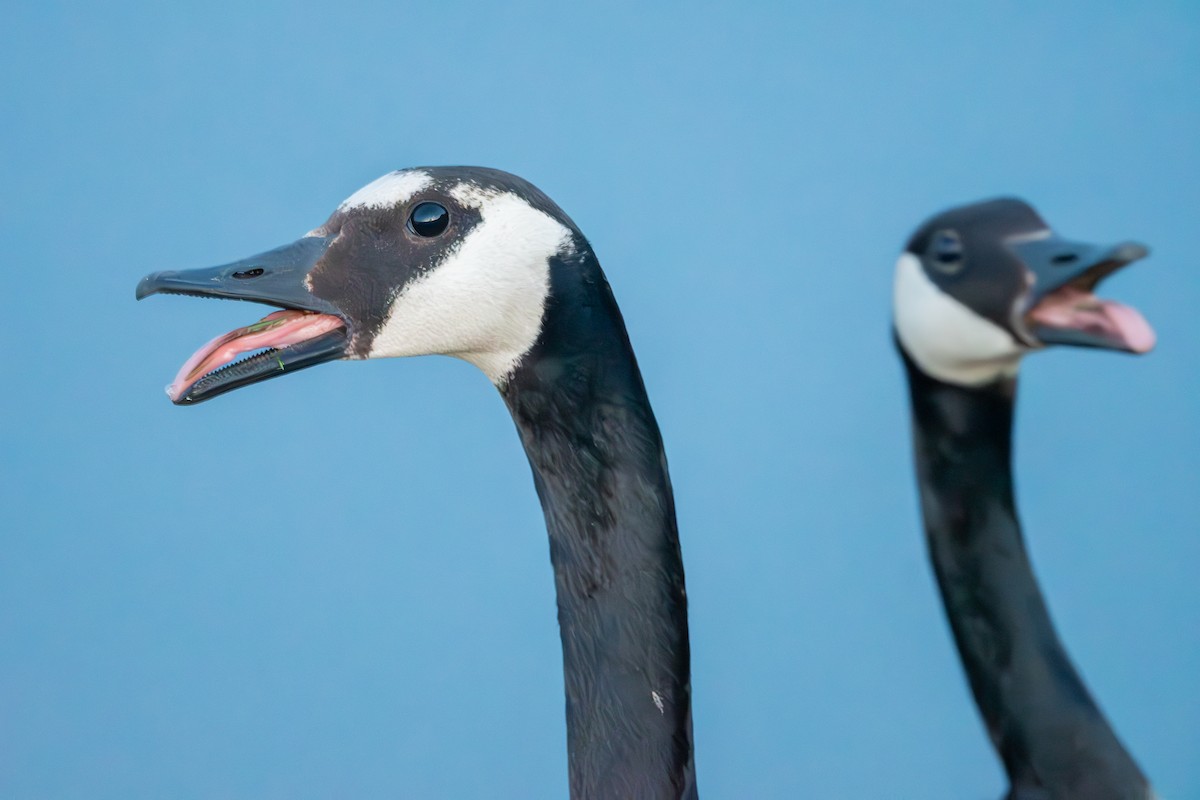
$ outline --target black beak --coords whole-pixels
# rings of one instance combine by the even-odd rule
[[[1034,277],[1033,288],[1027,304],[1031,307],[1052,292],[1068,284],[1077,283],[1089,292],[1104,278],[1123,267],[1148,255],[1149,249],[1140,243],[1130,242],[1107,246],[1069,241],[1055,236],[1008,245],[1022,260]]]
[[[255,301],[284,308],[298,309],[334,314],[338,311],[330,304],[311,294],[306,285],[307,275],[324,254],[330,242],[329,237],[304,237],[291,244],[233,263],[216,267],[182,271],[165,271],[153,273],[142,278],[137,287],[136,299],[140,300],[154,294],[165,293]]]
[[[246,385],[345,356],[348,340],[346,322],[334,305],[308,291],[308,275],[324,254],[330,242],[330,238],[312,236],[256,256],[223,266],[184,271],[162,271],[141,278],[136,291],[137,299],[163,293],[253,301],[293,311],[309,312],[337,319],[339,326],[309,338],[273,348],[266,337],[268,350],[236,363],[225,365],[205,374],[181,375],[168,391],[173,402],[180,405],[197,403]],[[240,339],[250,343],[252,334],[262,338],[263,332],[303,323],[316,317],[308,315],[297,315],[287,320],[267,319],[215,341],[227,345]]]
[[[1031,288],[1014,310],[1016,328],[1025,332],[1034,345],[1061,344],[1143,352],[1153,346],[1153,333],[1138,313],[1118,303],[1098,298],[1092,293],[1103,279],[1131,263],[1148,255],[1149,249],[1140,243],[1130,242],[1104,246],[1070,241],[1053,235],[1043,238],[1009,243],[1008,247],[1021,259],[1029,272]]]

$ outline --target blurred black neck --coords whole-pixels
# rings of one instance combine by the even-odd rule
[[[1015,510],[1011,464],[1011,436],[1016,383],[1012,378],[978,388],[956,387],[928,377],[905,356],[913,409],[916,467],[928,545],[945,608],[974,697],[1011,781],[1011,798],[1149,798],[1148,783],[1092,699],[1058,639],[1029,562]]]
[[[696,794],[691,725],[689,653],[684,576],[672,495],[661,439],[618,308],[595,259],[587,250],[553,265],[559,276],[541,338],[502,390],[523,441],[546,518],[557,589],[558,613],[564,658],[571,796],[575,798],[694,798]]]

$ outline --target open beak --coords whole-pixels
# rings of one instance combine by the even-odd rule
[[[262,254],[224,266],[196,270],[159,272],[144,276],[137,286],[136,296],[138,300],[160,293],[254,301],[282,308],[253,324],[213,339],[186,361],[167,391],[171,401],[180,405],[197,403],[246,385],[346,356],[349,337],[346,321],[333,305],[309,292],[308,274],[326,252],[330,238],[311,236]]]
[[[1128,242],[1112,246],[1102,246],[1072,242],[1051,235],[1045,238],[1012,243],[1008,246],[1026,265],[1033,279],[1031,288],[1017,310],[1019,327],[1035,345],[1062,344],[1111,349],[1142,354],[1153,348],[1156,339],[1154,331],[1136,309],[1113,301],[1099,298],[1093,293],[1099,283],[1109,275],[1148,254],[1148,248],[1138,243]]]

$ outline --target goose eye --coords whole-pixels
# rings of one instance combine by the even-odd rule
[[[423,237],[434,237],[444,232],[448,226],[449,220],[449,214],[445,207],[435,202],[422,202],[413,209],[409,217],[408,226],[413,233]]]
[[[952,230],[945,230],[935,233],[929,250],[930,260],[933,266],[940,271],[949,274],[957,273],[964,267],[964,258],[962,242],[958,234]]]

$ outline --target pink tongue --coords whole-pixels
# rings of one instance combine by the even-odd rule
[[[201,377],[233,361],[242,353],[265,348],[280,348],[308,340],[343,326],[343,321],[334,316],[296,310],[281,310],[268,315],[258,322],[215,338],[193,354],[181,368],[166,392],[174,402]]]
[[[1091,293],[1072,287],[1064,287],[1053,292],[1037,304],[1028,315],[1029,319],[1041,325],[1054,328],[1077,330],[1098,335],[1120,344],[1135,353],[1143,353],[1152,349],[1156,341],[1156,335],[1142,315],[1135,309],[1113,301],[1100,299]]]

